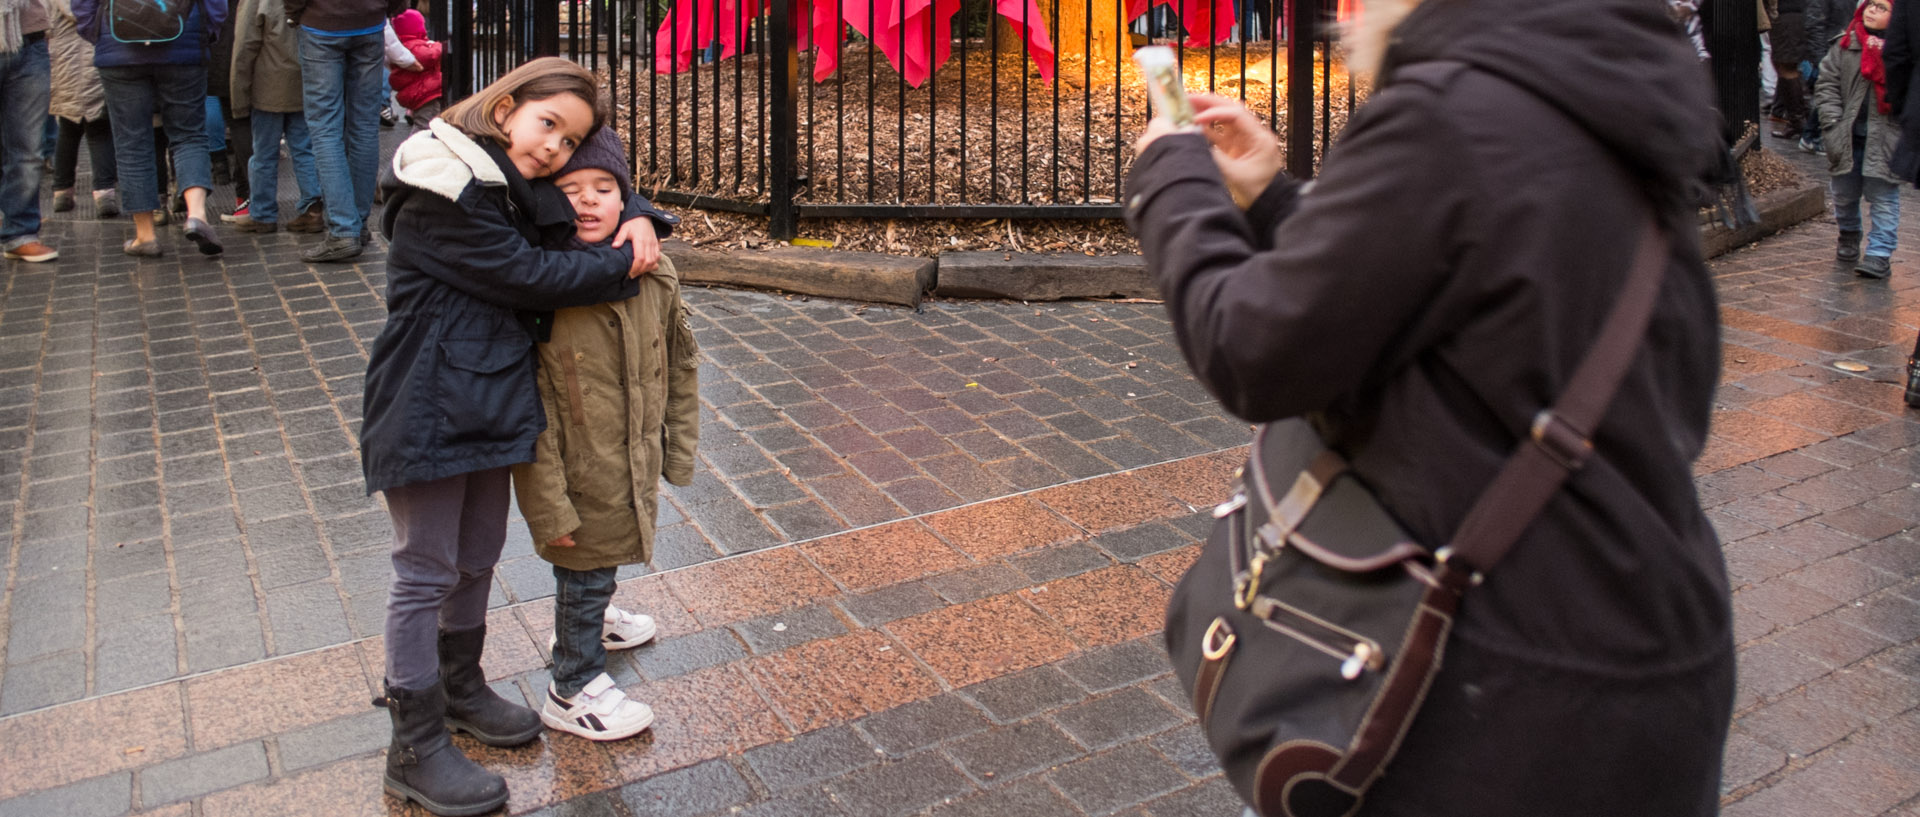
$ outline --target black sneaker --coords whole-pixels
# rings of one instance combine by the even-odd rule
[[[307,248],[301,252],[301,258],[306,261],[315,263],[348,261],[359,256],[364,247],[356,238],[330,235],[320,243]]]
[[[380,112],[381,128],[390,128],[394,127],[398,120],[390,107],[383,107]]]
[[[1862,238],[1862,232],[1858,230],[1840,230],[1836,246],[1836,259],[1841,262],[1851,263],[1860,259],[1860,250]]]
[[[1855,273],[1860,276],[1875,279],[1887,279],[1890,275],[1890,257],[1869,255],[1863,258],[1854,268]]]

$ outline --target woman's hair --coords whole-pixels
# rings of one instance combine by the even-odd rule
[[[444,110],[438,117],[474,139],[488,138],[505,147],[510,140],[494,116],[494,110],[502,100],[511,100],[514,107],[536,100],[546,99],[564,94],[573,94],[586,102],[593,113],[593,121],[584,136],[591,137],[601,126],[606,116],[602,107],[595,77],[589,70],[569,60],[558,57],[541,57],[519,66],[473,95]]]

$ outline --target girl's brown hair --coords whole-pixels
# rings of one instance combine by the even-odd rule
[[[589,70],[569,60],[558,57],[542,57],[519,66],[473,95],[445,109],[439,117],[472,138],[489,138],[504,147],[508,145],[509,138],[494,117],[494,110],[504,100],[511,100],[515,108],[529,101],[549,98],[563,94],[573,94],[586,102],[593,113],[593,120],[585,135],[590,138],[601,126],[606,116],[602,106],[595,77]]]

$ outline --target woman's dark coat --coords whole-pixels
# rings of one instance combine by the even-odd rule
[[[1712,161],[1715,127],[1706,75],[1657,2],[1642,0],[1426,0],[1397,30],[1380,83],[1309,185],[1279,180],[1245,214],[1231,202],[1200,135],[1166,136],[1139,156],[1127,184],[1128,217],[1167,303],[1181,348],[1199,378],[1235,416],[1261,422],[1317,412],[1326,437],[1428,546],[1443,545],[1539,411],[1562,392],[1613,302],[1644,222],[1656,214],[1673,242],[1652,328],[1595,438],[1596,456],[1567,484],[1483,584],[1470,592],[1426,705],[1362,813],[1370,815],[1713,815],[1733,691],[1729,591],[1721,551],[1695,496],[1691,467],[1705,443],[1720,357],[1714,290],[1703,263],[1688,191]]]
[[[524,313],[621,300],[637,294],[639,284],[626,276],[632,257],[628,249],[546,250],[571,235],[572,209],[550,184],[528,184],[496,146],[479,144],[437,119],[429,132],[414,135],[396,152],[391,175],[382,180],[389,196],[381,227],[391,241],[387,264],[388,320],[371,349],[365,388],[361,447],[368,492],[531,461],[545,418],[535,380],[534,324]]]
[[[1898,180],[1920,185],[1920,98],[1920,82],[1915,82],[1914,73],[1920,67],[1920,13],[1913,9],[1914,0],[1894,3],[1892,18],[1887,30],[1882,55],[1886,72],[1886,90],[1892,117],[1901,130],[1898,144],[1889,162],[1891,172]]]

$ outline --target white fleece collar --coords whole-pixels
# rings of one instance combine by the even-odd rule
[[[487,186],[502,186],[508,183],[503,172],[484,149],[465,134],[438,117],[429,124],[429,131],[413,135],[403,142],[393,156],[392,169],[396,178],[403,183],[456,200],[470,181],[477,180]]]

